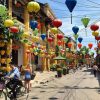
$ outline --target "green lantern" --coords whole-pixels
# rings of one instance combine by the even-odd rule
[[[5,6],[1,4],[0,5],[0,15],[2,16],[7,14],[7,10]]]
[[[73,35],[75,39],[76,41],[79,35],[78,34],[74,35],[76,34]]]

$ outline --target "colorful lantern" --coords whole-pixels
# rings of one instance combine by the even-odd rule
[[[37,36],[39,31],[36,27],[35,30],[33,32],[34,36]]]
[[[10,27],[10,32],[13,33],[18,33],[19,32],[19,28],[15,26],[11,26],[13,27]]]
[[[55,21],[54,19],[52,23],[53,25],[53,26],[58,28],[59,27],[62,25],[62,21],[59,19],[55,19]]]
[[[40,5],[36,2],[32,1],[28,3],[27,8],[29,12],[33,12],[37,13],[40,9]]]
[[[92,31],[92,35],[96,37],[99,35],[99,32],[94,31],[93,33]]]
[[[2,57],[1,62],[3,65],[6,61],[6,59],[4,58],[3,59]]]
[[[48,38],[47,39],[49,43],[53,42],[53,38],[50,37]]]
[[[56,34],[58,33],[58,28],[55,27],[50,29],[51,33]]]
[[[7,21],[6,19],[4,23],[5,27],[11,27],[15,24],[14,23],[11,19],[7,19]]]
[[[58,43],[57,43],[59,46],[62,45],[62,41],[58,41]]]
[[[83,38],[81,37],[79,37],[78,40],[80,43],[82,42]]]
[[[89,49],[91,49],[93,46],[93,44],[91,43],[88,44]]]
[[[77,1],[75,0],[66,0],[65,3],[67,7],[71,13],[71,25],[72,23],[72,12],[77,3]]]
[[[46,34],[41,34],[42,41],[43,40],[45,40],[46,36]]]
[[[99,28],[99,26],[94,24],[92,25],[90,26],[92,27],[90,27],[92,31],[97,31]]]
[[[36,28],[37,28],[38,22],[33,20],[31,22],[30,20],[30,25],[33,30]]]
[[[70,48],[72,47],[72,43],[70,41],[68,44],[69,49]]]
[[[78,34],[74,35],[76,34],[73,35],[75,39],[76,41],[79,35]]]
[[[77,26],[74,26],[72,29],[75,35],[78,33],[79,29]]]
[[[7,14],[7,9],[4,5],[0,4],[0,15],[2,16],[6,14]]]
[[[4,55],[5,53],[5,51],[3,50],[1,50],[1,55]]]
[[[81,43],[78,43],[78,47],[79,49],[83,46],[82,45]]]
[[[57,39],[61,40],[64,36],[62,35],[64,34],[57,34]]]
[[[95,38],[97,41],[100,40],[100,36],[96,36]]]
[[[85,28],[86,28],[89,23],[90,19],[91,18],[85,17],[81,19],[82,22]]]
[[[7,58],[7,63],[8,65],[11,61],[11,58]]]

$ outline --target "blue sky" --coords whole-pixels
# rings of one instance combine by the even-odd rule
[[[96,43],[94,37],[92,35],[90,28],[87,28],[87,37],[86,35],[83,24],[82,25],[81,18],[82,18],[86,16],[90,18],[90,22],[89,25],[93,23],[97,20],[97,24],[100,25],[100,21],[99,23],[100,17],[100,0],[77,0],[77,2],[76,6],[73,11],[73,22],[71,25],[70,18],[70,13],[68,9],[65,4],[65,0],[36,0],[42,3],[48,3],[53,11],[57,18],[61,19],[63,23],[61,27],[60,28],[65,34],[67,36],[73,37],[72,27],[74,26],[78,26],[80,29],[79,34],[78,32],[79,36],[83,37],[83,41],[82,44],[87,46],[90,42],[94,44],[94,47],[96,47]]]

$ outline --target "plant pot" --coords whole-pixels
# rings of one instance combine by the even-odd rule
[[[58,77],[62,77],[62,71],[57,71],[57,75]]]
[[[66,69],[66,74],[69,74],[69,69]]]
[[[65,67],[63,70],[63,75],[66,75],[67,73],[67,69]]]

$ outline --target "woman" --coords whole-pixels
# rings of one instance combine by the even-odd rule
[[[30,66],[30,64],[28,64],[25,70],[25,82],[26,92],[29,93],[31,85],[30,83],[31,79],[32,69]]]

